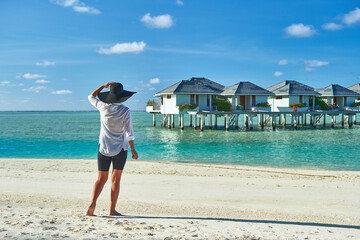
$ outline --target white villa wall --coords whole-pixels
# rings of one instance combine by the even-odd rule
[[[271,106],[271,111],[275,112],[279,112],[282,107],[283,108],[289,108],[289,96],[282,96],[282,99],[276,99],[275,95],[274,97],[270,97],[268,98],[268,102]],[[280,106],[280,109],[279,108]]]
[[[190,104],[191,98],[189,93],[189,95],[183,94],[179,94],[177,95],[173,94],[169,100],[167,97],[169,95],[163,95],[163,104],[161,107],[161,113],[164,114],[179,114],[178,105],[189,104]],[[209,95],[198,95],[199,103],[197,103],[199,105],[199,109],[202,110],[209,110],[210,108],[207,104],[207,96]],[[196,102],[196,95],[194,95],[194,100],[196,104]]]
[[[161,113],[164,114],[178,114],[179,112],[178,107],[177,109],[176,99],[177,99],[176,95],[171,95],[171,98],[169,99],[168,100],[167,95],[164,95],[163,98],[163,104],[161,108]]]

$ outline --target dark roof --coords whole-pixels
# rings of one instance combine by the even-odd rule
[[[169,94],[219,94],[223,91],[224,87],[223,85],[217,83],[205,78],[196,78],[192,78],[187,80],[183,80],[178,82],[171,86],[155,94],[155,96],[157,96]]]
[[[248,82],[240,82],[232,86],[227,86],[221,94],[221,95],[225,95],[229,96],[234,95],[265,95],[267,96],[274,95],[273,93],[252,83],[247,81]]]
[[[337,84],[332,84],[324,88],[315,89],[321,94],[321,96],[359,96],[360,96],[360,94],[349,89],[344,87]]]
[[[360,94],[360,83],[358,83],[348,88],[349,89]]]
[[[317,95],[321,95],[311,87],[296,81],[292,80],[285,80],[266,89],[269,91],[275,94],[276,95],[313,95],[311,96]]]

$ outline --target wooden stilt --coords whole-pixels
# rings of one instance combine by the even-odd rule
[[[356,113],[353,117],[353,121],[354,119],[353,123],[356,125],[357,124],[356,119]]]
[[[205,119],[205,115],[202,115],[202,123],[203,127],[202,125],[202,131],[205,129],[206,125]]]
[[[215,113],[214,117],[215,117],[214,121],[215,119],[214,126],[216,130],[217,128],[217,115]]]
[[[264,126],[264,114],[262,114],[260,115],[261,123],[261,127],[263,130]]]
[[[335,123],[334,119],[334,115],[331,115],[331,128],[334,128],[334,123]]]
[[[323,114],[323,126],[326,126],[326,114]]]
[[[279,115],[279,117],[278,124],[281,125],[281,115]]]
[[[176,127],[175,126],[175,116],[173,113],[171,116],[171,120],[172,128]]]
[[[286,127],[286,114],[283,114],[283,127]]]
[[[291,113],[291,127],[295,126],[294,125],[294,117]]]
[[[344,127],[345,119],[344,118],[344,114],[342,112],[342,119],[341,123],[342,127]]]
[[[203,131],[204,130],[203,126],[203,122],[204,120],[203,115],[200,115],[199,118],[200,122],[199,126],[200,124],[200,130]]]
[[[273,130],[277,129],[276,128],[276,116],[273,116]],[[280,118],[280,117],[279,116],[279,118]]]
[[[293,123],[295,131],[297,128],[297,124],[298,116],[294,116],[294,123]]]
[[[272,114],[271,119],[271,127],[275,126],[274,125],[274,116]]]
[[[310,126],[313,126],[313,115],[310,115]]]
[[[153,127],[156,127],[156,115],[154,112],[153,117]]]
[[[238,120],[239,116],[237,113],[236,115],[235,119],[236,117],[235,122],[235,128],[238,129]]]
[[[212,116],[210,113],[208,116],[209,120],[208,118],[208,123],[209,129],[212,129]]]
[[[181,128],[181,114],[179,114],[179,125]]]
[[[181,126],[180,127],[182,131],[184,128],[184,114],[181,114]]]
[[[168,129],[171,129],[172,125],[171,121],[172,119],[172,114],[168,114],[167,120],[168,124]]]
[[[305,126],[304,125],[304,114],[301,114],[301,127]]]
[[[227,132],[229,129],[229,117],[225,117],[225,128]]]
[[[254,117],[250,116],[250,130],[253,130],[253,118]]]
[[[192,115],[189,115],[189,126],[192,127]]]
[[[334,124],[336,124],[336,115],[334,115]]]
[[[308,125],[307,124],[306,122],[307,118],[307,114],[304,114],[304,120],[303,118],[304,122],[304,126]]]
[[[194,115],[194,128],[196,131],[197,127],[197,115]]]
[[[248,116],[246,113],[244,116],[244,123],[246,128],[248,128],[249,124],[248,126]]]

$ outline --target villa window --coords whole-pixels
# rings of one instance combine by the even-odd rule
[[[303,103],[303,96],[301,94],[299,97],[299,102],[302,103]]]
[[[167,99],[171,99],[171,95],[167,95]]]
[[[199,95],[196,95],[196,105],[199,106]]]
[[[256,104],[256,96],[254,95],[252,95],[252,106],[255,106]]]
[[[210,106],[210,97],[212,96],[207,95],[207,106]]]
[[[278,100],[281,100],[282,98],[282,96],[276,96],[277,101]]]

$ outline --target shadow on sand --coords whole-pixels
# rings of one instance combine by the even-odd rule
[[[122,215],[120,216],[103,216],[101,217],[110,218],[114,218],[119,219],[123,218],[128,219],[164,219],[187,220],[194,220],[217,221],[239,222],[250,223],[255,223],[278,224],[292,225],[307,226],[326,227],[335,228],[356,229],[360,230],[360,226],[352,225],[330,224],[325,223],[303,222],[282,221],[270,220],[261,220],[241,219],[219,218],[194,217],[180,217],[182,216],[177,217],[155,216],[144,216],[126,215]]]

